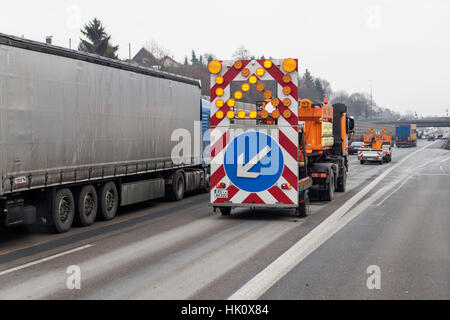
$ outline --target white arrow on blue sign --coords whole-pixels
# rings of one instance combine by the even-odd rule
[[[228,147],[225,153],[225,171],[228,177],[235,186],[244,191],[255,193],[267,190],[274,186],[280,178],[283,172],[284,166],[284,159],[282,150],[278,143],[271,137],[265,133],[257,132],[249,132],[240,135],[233,140]]]

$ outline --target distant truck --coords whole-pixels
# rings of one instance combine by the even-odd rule
[[[416,147],[417,145],[417,128],[415,124],[410,124],[412,125],[397,125],[396,128],[396,146],[400,148],[403,147]]]
[[[52,227],[59,233],[68,231],[75,220],[79,226],[91,226],[96,219],[113,220],[119,207],[164,197],[176,201],[182,199],[186,192],[197,190],[209,191],[209,167],[203,158],[201,132],[209,130],[209,104],[200,99],[201,87],[198,80],[188,78],[76,51],[0,34],[0,226],[26,225],[41,222]],[[187,142],[191,150],[174,151],[181,142],[173,140],[173,133],[179,128],[195,140]],[[201,129],[202,108],[207,111]]]

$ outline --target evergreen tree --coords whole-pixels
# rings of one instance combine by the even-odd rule
[[[303,79],[303,80],[308,83],[313,83],[314,81],[314,79],[311,74],[309,70],[307,68],[304,74]]]
[[[317,91],[322,101],[323,100],[326,98],[325,95],[325,91],[320,80],[318,79],[316,79],[314,83],[316,91]]]
[[[198,65],[199,63],[199,61],[196,54],[194,50],[192,50],[192,56],[191,61],[192,65]]]
[[[111,35],[109,35],[105,32],[105,28],[99,19],[95,18],[92,21],[85,25],[81,32],[88,40],[80,38],[81,42],[79,46],[79,50],[90,53],[96,54],[110,58],[118,59],[117,52],[120,46],[114,46],[110,44]]]

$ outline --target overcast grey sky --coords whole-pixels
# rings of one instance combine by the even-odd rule
[[[230,59],[233,53],[242,44],[253,54],[271,56],[275,58],[295,57],[299,59],[302,72],[306,67],[315,75],[331,82],[334,91],[345,90],[349,92],[370,92],[369,80],[373,80],[374,97],[378,104],[402,112],[412,110],[424,115],[430,114],[444,116],[446,109],[450,109],[450,0],[409,1],[405,0],[382,1],[378,0],[345,0],[297,1],[270,0],[249,1],[237,0],[217,1],[213,0],[183,1],[174,0],[158,1],[55,0],[25,1],[16,0],[3,3],[0,12],[0,32],[20,36],[44,42],[46,35],[52,35],[54,44],[68,47],[70,37],[75,48],[78,44],[81,26],[94,17],[100,18],[112,36],[113,43],[121,45],[120,58],[128,58],[128,43],[131,42],[133,56],[148,40],[155,40],[168,49],[179,62],[194,49],[199,53],[213,53],[221,59]]]

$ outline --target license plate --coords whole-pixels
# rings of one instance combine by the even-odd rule
[[[219,199],[228,199],[228,190],[224,189],[219,189],[218,191],[217,189],[216,197]]]

